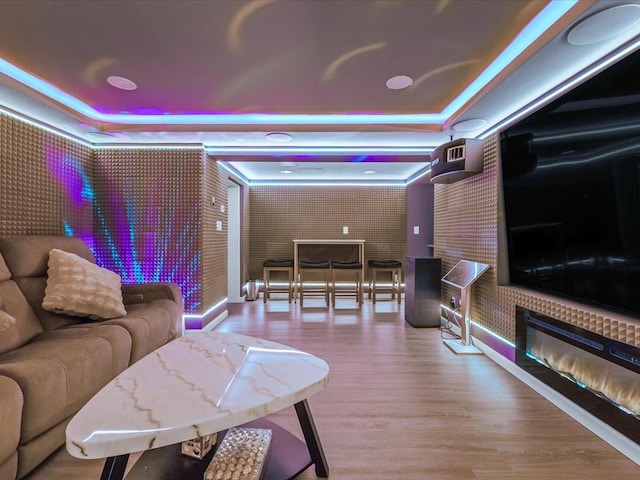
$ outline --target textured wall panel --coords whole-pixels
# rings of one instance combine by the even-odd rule
[[[124,283],[137,283],[151,281],[171,281],[180,285],[185,301],[185,311],[189,313],[200,313],[203,306],[201,283],[201,215],[203,164],[202,151],[198,149],[119,149],[97,149],[95,165],[95,183],[96,197],[95,228],[96,255],[104,266],[120,274]]]
[[[93,206],[94,196],[92,184],[92,148],[19,120],[0,112],[0,235],[34,234],[73,235],[81,237],[92,247]]]
[[[513,342],[515,338],[515,306],[520,305],[538,312],[635,346],[640,346],[640,327],[636,320],[609,312],[586,307],[580,304],[518,288],[502,287],[497,285],[498,239],[499,138],[497,134],[485,142],[484,172],[459,182],[448,185],[436,185],[434,202],[435,216],[434,228],[435,256],[442,258],[443,275],[461,259],[471,260],[489,264],[491,268],[474,284],[472,295],[471,318],[499,335]],[[442,302],[448,305],[451,295],[460,295],[458,290],[443,283]]]
[[[366,187],[344,186],[337,187],[317,186],[255,186],[250,189],[249,195],[251,204],[250,215],[251,228],[250,235],[249,276],[253,278],[262,278],[262,262],[269,258],[293,258],[293,239],[365,239],[365,258],[404,259],[406,250],[406,207],[404,187]],[[343,235],[343,226],[349,226],[349,234]]]
[[[202,247],[202,297],[205,310],[216,304],[225,298],[227,294],[228,274],[227,254],[228,250],[228,220],[227,216],[228,208],[223,214],[219,206],[228,206],[228,181],[224,171],[217,166],[216,161],[202,153],[202,161],[204,168],[202,182],[203,199],[202,220],[202,235],[201,239]],[[222,231],[216,230],[216,221],[222,222]],[[211,202],[212,196],[216,198],[214,206]]]
[[[243,282],[251,278],[249,275],[250,251],[251,214],[250,191],[249,187],[240,182],[236,182],[241,186],[241,222],[242,220],[241,229],[242,240],[241,259],[241,267],[242,269],[241,278]]]
[[[212,209],[203,209],[204,199],[214,196],[226,205],[227,179],[200,149],[94,149],[88,146],[21,121],[5,114],[0,114],[0,235],[35,234],[73,235],[84,239],[95,252],[98,263],[119,273],[125,282],[173,281],[179,284],[185,297],[185,310],[189,313],[201,313],[224,298],[227,290],[227,245],[226,228],[214,234],[216,220],[221,220],[226,227],[226,215]]]

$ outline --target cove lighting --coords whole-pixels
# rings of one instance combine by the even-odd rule
[[[93,108],[50,84],[33,76],[1,58],[0,59],[0,72],[47,96],[88,117],[93,118],[99,113]]]
[[[253,180],[249,182],[249,186],[349,186],[384,187],[395,186],[405,187],[407,183],[403,180],[393,181],[365,181],[361,182],[353,181],[288,181]]]
[[[24,116],[1,107],[0,108],[0,113],[6,114],[6,115],[40,129],[67,139],[83,145],[89,147],[93,147],[92,144],[76,137],[74,137],[61,131],[32,120]]]
[[[515,348],[515,344],[512,342],[504,338],[475,321],[471,319],[471,324],[490,335],[491,336],[505,344],[511,347]]]
[[[432,152],[435,147],[396,146],[374,147],[376,146],[346,147],[332,147],[312,146],[290,147],[274,147],[270,146],[256,147],[227,147],[205,146],[206,152],[211,155],[228,155],[259,154],[268,156],[275,155],[340,155],[345,154],[364,155],[387,154],[428,154]]]
[[[219,160],[217,160],[216,163],[219,167],[221,167],[239,180],[246,185],[250,185],[251,181],[241,173],[234,168],[231,168],[226,162],[222,162]]]
[[[640,40],[638,40],[619,51],[571,79],[568,80],[540,97],[520,110],[494,125],[489,129],[481,133],[477,138],[481,139],[485,139],[504,128],[515,123],[537,109],[559,97],[584,81],[594,76],[620,60],[629,54],[640,48]]]
[[[577,3],[579,0],[560,0],[553,1],[546,7],[520,32],[516,38],[466,89],[443,110],[442,114],[448,118],[461,108],[497,75],[504,69],[514,60],[543,33]]]
[[[412,183],[423,177],[431,172],[431,168],[429,168],[429,169],[414,176],[407,179],[406,182],[407,185]]]
[[[200,144],[196,145],[192,144],[178,145],[165,144],[161,145],[137,144],[105,144],[101,145],[94,145],[93,148],[97,150],[119,149],[140,150],[173,150],[171,149],[180,150],[203,150],[206,148]]]
[[[229,299],[225,298],[219,302],[211,307],[206,311],[202,314],[182,314],[183,320],[186,319],[190,318],[195,319],[202,319],[206,317],[206,316],[210,314],[223,305],[227,303],[228,300]]]
[[[511,62],[577,3],[578,0],[552,0],[523,30],[509,46],[456,98],[440,113],[402,114],[266,114],[235,114],[211,113],[178,115],[168,114],[157,115],[123,114],[106,114],[99,111],[52,85],[24,71],[3,59],[0,59],[0,72],[79,113],[88,117],[95,121],[116,124],[156,125],[193,125],[197,124],[218,125],[258,125],[262,124],[275,125],[309,125],[326,124],[330,125],[385,124],[443,124],[457,111],[484,87]]]
[[[511,347],[515,348],[515,344],[485,327],[474,320],[471,320],[471,324],[476,327],[503,343]],[[458,312],[454,312],[448,305],[442,304],[441,303],[440,307],[449,313],[453,313],[459,317],[462,316]]]
[[[219,160],[216,161],[216,162],[218,166],[219,166],[238,179],[248,186],[251,184],[250,180],[238,171],[231,167],[225,162],[223,162]]]

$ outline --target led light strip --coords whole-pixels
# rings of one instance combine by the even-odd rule
[[[408,185],[416,181],[425,176],[431,172],[431,168],[428,168],[427,170],[423,172],[419,172],[413,176],[408,178],[406,181],[406,185]]]
[[[7,109],[0,106],[0,112],[15,119],[28,124],[32,126],[43,130],[53,134],[58,135],[69,140],[83,145],[88,147],[95,148],[92,143],[86,141],[63,132],[55,129],[46,125],[33,120],[20,114]]]
[[[228,299],[229,298],[224,298],[223,300],[211,307],[205,312],[202,314],[182,314],[183,320],[190,319],[202,319],[213,312],[217,309],[219,308],[223,305],[227,303]]]
[[[515,59],[544,32],[574,6],[579,0],[563,0],[551,2],[521,31],[513,42],[455,99],[441,112],[447,119],[457,111]]]
[[[246,185],[250,185],[251,183],[249,179],[233,168],[226,163],[222,161],[218,160],[216,163],[225,170],[240,180]]]
[[[0,112],[8,116],[32,126],[91,148],[95,150],[122,149],[151,150],[162,150],[166,149],[187,150],[205,150],[205,146],[201,144],[195,144],[191,143],[182,145],[178,144],[164,144],[160,145],[140,144],[107,144],[97,145],[82,139],[73,136],[27,117],[22,114],[17,113],[0,106]]]
[[[485,139],[497,132],[515,123],[532,112],[549,103],[588,79],[596,75],[618,61],[639,48],[640,48],[640,41],[637,41],[624,48],[607,59],[598,63],[575,77],[554,88],[528,105],[499,122],[478,136],[479,139]]]
[[[92,147],[97,150],[106,150],[110,149],[127,150],[167,150],[171,149],[176,150],[205,150],[204,145],[190,143],[188,144],[161,144],[159,145],[155,144],[151,145],[145,144],[111,144],[93,145]]]
[[[486,327],[480,324],[476,320],[471,320],[471,324],[486,333],[492,337],[509,346],[515,348],[515,344],[501,336],[490,330]],[[454,315],[461,316],[459,312],[454,312],[448,305],[440,304],[441,308],[450,313],[454,313]]]
[[[355,186],[378,187],[383,186],[387,187],[392,186],[399,187],[405,187],[407,183],[403,180],[393,181],[381,181],[377,182],[373,181],[365,182],[351,181],[347,180],[341,181],[302,181],[254,180],[249,182],[249,186]]]
[[[277,155],[325,155],[325,156],[346,154],[361,155],[390,154],[402,155],[419,154],[429,154],[437,147],[433,146],[400,146],[360,146],[356,147],[352,146],[337,147],[317,146],[283,147],[273,146],[239,147],[225,147],[207,146],[205,147],[207,154],[214,155],[232,155],[255,154],[268,156]]]
[[[293,124],[302,125],[327,124],[336,125],[371,124],[445,124],[448,118],[492,80],[500,71],[576,4],[578,0],[554,0],[537,15],[505,50],[455,99],[440,113],[408,114],[389,115],[385,114],[320,114],[314,115],[292,114],[204,114],[173,115],[104,114],[54,86],[37,78],[0,58],[0,72],[66,106],[96,121],[118,124],[153,124],[176,125],[201,124],[220,125],[224,124],[243,125],[289,125]]]

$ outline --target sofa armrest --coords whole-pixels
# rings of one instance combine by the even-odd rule
[[[128,305],[140,303],[149,303],[154,300],[163,299],[173,300],[177,305],[180,317],[184,311],[184,306],[183,297],[180,288],[177,284],[169,282],[147,282],[149,283],[131,284],[122,284],[123,304]]]

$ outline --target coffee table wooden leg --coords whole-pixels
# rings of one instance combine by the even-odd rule
[[[295,404],[295,408],[308,449],[312,460],[315,466],[316,475],[326,479],[329,475],[329,469],[312,416],[307,400],[306,399]]]
[[[124,477],[125,471],[129,456],[129,454],[126,454],[114,457],[110,457],[105,460],[105,464],[101,476],[101,480],[122,480]]]

